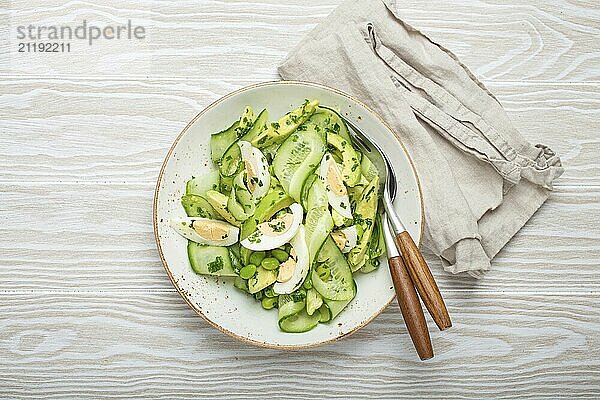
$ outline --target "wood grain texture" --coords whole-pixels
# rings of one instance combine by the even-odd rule
[[[395,256],[388,259],[389,268],[396,294],[396,298],[404,320],[405,325],[417,352],[421,360],[426,360],[432,358],[434,354],[429,332],[425,318],[423,309],[412,280],[401,256]]]
[[[440,330],[445,330],[451,327],[452,323],[444,301],[434,277],[418,246],[413,240],[408,231],[399,232],[395,237],[395,242],[406,265],[406,268],[411,279],[415,286],[424,305]]]
[[[25,58],[16,52],[16,33],[11,31],[11,40],[0,48],[0,52],[10,56],[0,72],[13,75],[40,75],[67,76],[112,75],[136,77],[187,77],[197,75],[201,64],[203,75],[218,78],[242,76],[276,76],[274,67],[296,43],[342,0],[306,1],[300,0],[274,1],[251,1],[187,0],[172,2],[110,0],[101,2],[54,0],[41,3],[24,0],[12,0],[8,14],[11,26],[26,25],[78,24],[84,19],[91,21],[109,21],[114,24],[131,22],[146,27],[147,39],[133,44],[126,41],[98,41],[90,52],[88,43],[77,41],[67,64],[59,57],[48,58],[41,55]],[[451,49],[483,79],[508,81],[523,80],[554,80],[563,79],[574,82],[600,80],[600,44],[596,39],[600,31],[600,10],[594,0],[576,2],[558,1],[545,4],[535,0],[507,2],[500,0],[462,0],[447,2],[411,0],[398,2],[400,16]],[[236,68],[222,68],[233,64]]]
[[[398,2],[400,16],[452,51],[495,93],[520,131],[530,142],[547,144],[560,155],[566,168],[549,200],[494,259],[491,271],[481,280],[444,274],[436,258],[425,256],[442,291],[455,326],[440,333],[428,317],[436,357],[424,363],[417,360],[396,304],[354,336],[324,347],[296,353],[253,348],[225,336],[197,317],[174,291],[157,256],[151,226],[151,199],[159,167],[173,139],[195,114],[222,95],[251,83],[277,79],[276,66],[293,46],[343,0],[235,0],[133,1],[11,0],[0,4],[0,398],[138,398],[309,399],[320,398],[509,399],[595,399],[600,397],[600,175],[598,121],[600,117],[600,6],[592,0],[518,1],[492,0],[409,0]],[[147,41],[76,43],[72,54],[17,54],[16,25],[80,24],[83,19],[102,24],[135,23],[146,27]]]
[[[215,398],[218,392],[221,399],[314,399],[316,389],[320,398],[366,399],[431,398],[458,399],[575,398],[594,399],[600,395],[599,357],[600,335],[597,322],[600,317],[600,298],[596,295],[559,296],[493,295],[477,298],[467,294],[454,294],[449,297],[450,311],[455,316],[455,327],[441,334],[429,320],[436,357],[426,362],[418,361],[395,305],[366,327],[347,339],[322,347],[298,352],[269,350],[250,347],[224,335],[193,314],[174,292],[114,293],[89,293],[84,291],[69,293],[38,292],[6,294],[0,308],[0,334],[2,394],[8,398],[110,398]]]
[[[229,92],[253,82],[249,80],[226,81],[204,78],[185,82],[165,80],[31,79],[0,79],[0,166],[2,170],[0,181],[7,182],[37,181],[84,182],[155,182],[164,157],[173,140],[194,116],[210,103]],[[583,184],[600,185],[600,140],[595,123],[600,117],[600,89],[598,85],[527,84],[493,83],[490,87],[507,109],[515,124],[525,137],[534,143],[544,143],[561,155],[567,170],[556,184]]]

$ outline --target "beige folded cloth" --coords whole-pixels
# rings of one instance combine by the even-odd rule
[[[279,68],[281,78],[311,81],[328,85],[350,93],[379,113],[402,138],[414,162],[421,182],[425,207],[425,245],[441,258],[445,270],[455,273],[467,272],[476,277],[490,268],[490,261],[546,200],[553,181],[564,172],[559,159],[547,146],[531,144],[513,127],[505,111],[496,99],[453,54],[398,18],[394,2],[390,0],[349,0],[336,9],[297,46]]]

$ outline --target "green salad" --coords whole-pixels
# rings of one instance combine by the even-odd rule
[[[357,289],[353,274],[371,272],[379,267],[379,258],[385,251],[378,204],[380,182],[376,168],[353,144],[344,121],[335,111],[320,107],[318,100],[306,100],[301,106],[291,111],[275,122],[270,122],[267,109],[256,115],[251,107],[246,107],[239,119],[226,129],[210,136],[211,157],[217,170],[188,180],[181,203],[188,217],[171,219],[170,224],[179,234],[188,239],[188,255],[191,267],[197,274],[232,277],[234,286],[260,302],[264,309],[278,308],[278,325],[284,332],[306,332],[321,323],[331,322],[355,297]]]

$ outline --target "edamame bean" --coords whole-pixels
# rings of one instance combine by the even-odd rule
[[[274,291],[272,287],[270,287],[263,290],[265,296],[270,297],[276,297],[278,296]]]
[[[266,255],[265,251],[256,251],[251,254],[249,258],[250,263],[255,265],[260,265],[262,260],[264,259]]]
[[[256,265],[252,264],[249,264],[245,266],[240,270],[240,277],[244,279],[249,279],[255,275],[257,269]]]
[[[306,290],[307,288],[307,290],[312,288],[313,287],[312,282],[309,275],[305,281],[304,280],[303,286]]]
[[[278,297],[266,297],[262,299],[261,304],[263,308],[268,310],[274,308],[278,301]]]
[[[279,267],[279,261],[275,258],[271,257],[267,257],[262,260],[261,265],[264,268],[268,270],[273,270]]]
[[[288,253],[287,253],[283,250],[277,249],[275,249],[271,251],[271,255],[275,258],[280,262],[282,262],[286,261],[289,257]]]

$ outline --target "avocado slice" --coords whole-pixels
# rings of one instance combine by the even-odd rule
[[[278,142],[282,142],[302,124],[306,121],[313,115],[317,108],[319,101],[315,100],[310,101],[308,99],[303,105],[283,116],[278,121],[268,125],[266,129],[261,132],[257,137],[253,138],[251,142],[255,147],[264,148]]]
[[[348,254],[348,262],[350,263],[353,272],[362,267],[365,263],[365,258],[371,236],[374,228],[377,209],[378,199],[379,177],[375,177],[371,182],[364,190],[358,203],[355,210],[355,222],[358,227],[362,228],[363,232],[356,247],[353,248]]]
[[[332,218],[335,226],[338,227],[342,227],[346,225],[347,221],[352,221],[351,219],[347,219],[336,211],[337,210],[332,209],[331,212]]]
[[[213,190],[206,191],[206,199],[217,213],[222,217],[228,222],[236,226],[240,226],[240,224],[227,208],[229,197],[217,191]]]
[[[332,132],[327,132],[327,142],[341,153],[342,157],[342,177],[344,181],[348,186],[352,187],[359,183],[361,176],[361,166],[359,153],[353,148],[351,143],[340,135]]]
[[[282,209],[291,205],[294,201],[291,197],[290,198],[280,186],[268,192],[266,196],[261,199],[254,212],[254,216],[246,220],[242,226],[240,237],[240,241],[244,239],[255,231],[258,224],[267,221],[276,213]]]
[[[323,298],[314,288],[310,288],[307,292],[306,301],[306,307],[308,315],[313,315],[314,312],[323,305]]]
[[[277,270],[268,270],[262,267],[258,267],[256,274],[248,280],[248,285],[249,293],[253,294],[258,292],[270,285],[274,283],[277,279]]]
[[[236,193],[234,189],[231,189],[230,195],[228,199],[227,208],[231,214],[236,220],[241,221],[245,221],[250,217],[251,213],[246,213],[242,205],[237,201],[236,197]]]
[[[198,195],[188,194],[181,197],[181,202],[186,212],[189,217],[197,217],[213,219],[220,219],[220,217],[215,211],[208,201],[204,198]]]

